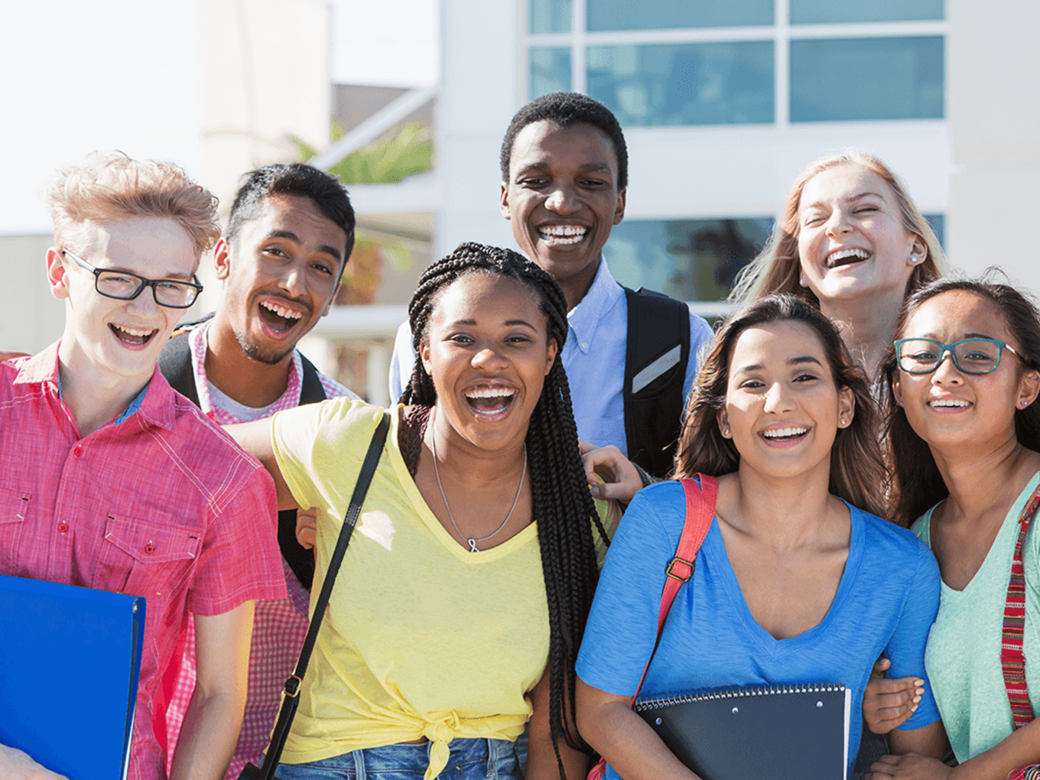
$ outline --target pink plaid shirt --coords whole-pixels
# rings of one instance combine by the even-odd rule
[[[225,780],[235,780],[247,761],[259,764],[263,751],[268,744],[281,701],[281,692],[287,677],[292,673],[307,631],[309,596],[283,559],[282,565],[289,598],[280,600],[259,602],[255,605],[255,616],[249,664],[248,694],[241,732]],[[174,675],[173,690],[166,712],[167,736],[169,743],[168,761],[172,757],[178,734],[195,685],[195,636],[189,623],[189,633],[183,657]],[[242,422],[228,411],[214,405],[205,371],[206,337],[210,322],[204,322],[189,334],[195,384],[201,407],[212,419],[222,424]],[[299,405],[302,389],[302,363],[299,351],[294,350],[286,391],[265,413],[265,417]],[[357,398],[351,391],[320,373],[319,378],[327,398],[346,396]],[[276,527],[276,513],[271,512],[272,529]]]
[[[173,391],[157,369],[143,395],[120,417],[83,438],[60,393],[56,344],[36,356],[0,364],[0,524],[0,574],[64,583],[146,597],[146,627],[129,775],[134,780],[166,777],[160,744],[152,728],[153,702],[161,675],[192,612],[204,615],[223,614],[247,601],[285,597],[275,534],[258,532],[252,518],[270,515],[275,505],[274,486],[265,470],[183,397]]]

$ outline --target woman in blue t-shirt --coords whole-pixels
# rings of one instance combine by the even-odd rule
[[[885,474],[877,437],[874,407],[864,375],[853,363],[836,329],[816,308],[792,296],[770,296],[751,305],[722,326],[689,401],[675,466],[679,478],[700,472],[719,477],[715,518],[697,556],[694,574],[673,603],[657,651],[653,651],[666,565],[675,554],[685,516],[684,493],[678,481],[659,483],[636,494],[615,536],[602,573],[577,664],[578,727],[585,739],[608,760],[608,774],[627,778],[693,777],[629,704],[652,653],[641,697],[681,690],[772,684],[842,683],[852,691],[852,712],[857,714],[873,662],[884,652],[899,675],[924,676],[924,646],[938,603],[939,571],[927,549],[911,533],[856,507],[882,512]],[[937,710],[927,687],[914,716],[891,738],[894,752],[938,753],[942,739]],[[861,721],[853,715],[849,734],[849,770],[858,750]]]

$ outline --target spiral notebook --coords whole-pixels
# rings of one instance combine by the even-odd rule
[[[126,777],[140,670],[145,620],[145,598],[0,575],[0,626],[4,627],[0,647],[0,744],[20,748],[41,765],[73,780],[119,780]]]
[[[658,734],[669,749],[690,769],[706,780],[834,780],[847,777],[851,704],[851,691],[843,685],[822,683],[704,690],[648,697],[636,703],[634,709]]]

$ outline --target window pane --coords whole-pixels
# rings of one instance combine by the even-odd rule
[[[773,226],[773,219],[769,217],[754,218],[667,220],[625,220],[614,228],[604,250],[612,274],[620,283],[635,288],[642,286],[687,301],[715,301],[724,299],[729,293],[738,272],[763,248]]]
[[[623,126],[694,125],[769,123],[774,122],[774,103],[773,42],[598,46],[588,48],[587,94],[608,106],[616,115]]]
[[[571,0],[530,0],[530,30],[531,34],[546,33],[565,33],[571,31]]]
[[[537,47],[529,49],[530,63],[530,80],[529,87],[531,99],[554,92],[571,90],[571,52],[569,48],[559,47]]]
[[[639,3],[628,0],[587,0],[587,28],[591,31],[662,29],[752,26],[770,26],[774,24],[774,11],[773,0],[728,0],[708,2],[704,0],[645,0]]]
[[[924,217],[931,227],[939,241],[941,246],[945,249],[945,215],[941,214],[923,214]]]
[[[944,118],[944,42],[941,36],[924,37],[823,39],[792,41],[790,50],[791,86],[790,118],[793,122],[919,119]]]
[[[790,0],[791,24],[915,21],[926,20],[941,20],[945,18],[943,0],[873,0],[867,2],[844,0]]]

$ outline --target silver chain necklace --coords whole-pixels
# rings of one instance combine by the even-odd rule
[[[524,461],[522,473],[515,497],[509,511],[499,527],[489,534],[480,538],[466,537],[460,530],[454,518],[449,505],[441,482],[437,460],[436,433],[432,430],[432,447],[436,480],[452,525],[457,534],[467,542],[470,552],[480,552],[477,543],[487,541],[499,533],[507,524],[519,500],[526,473],[527,464],[526,443],[524,443]]]

